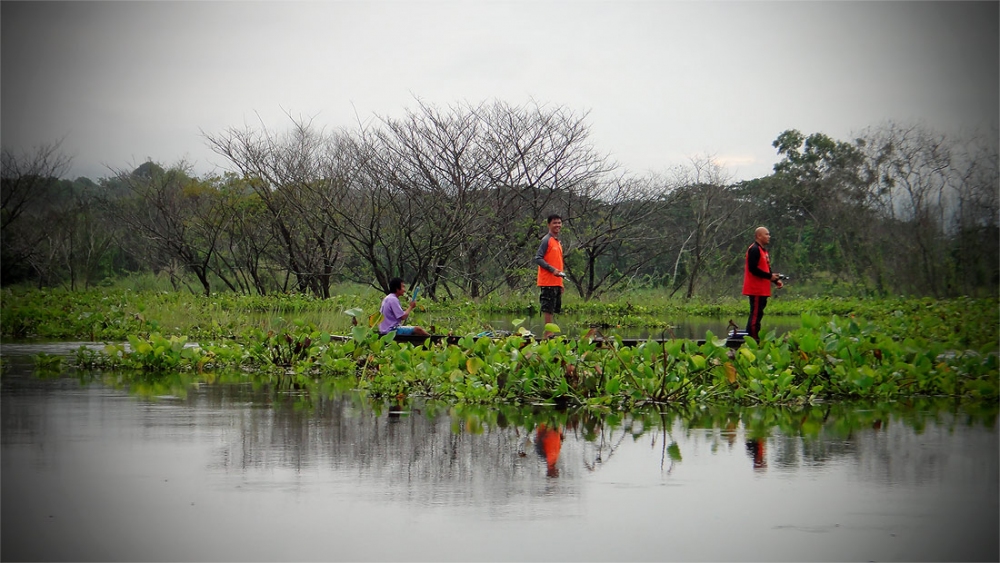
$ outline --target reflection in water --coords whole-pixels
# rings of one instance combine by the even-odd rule
[[[746,444],[747,449],[753,461],[753,469],[758,470],[764,469],[767,467],[766,454],[766,440],[763,438],[756,438],[747,441]]]
[[[1,559],[614,559],[747,559],[740,545],[762,546],[753,559],[997,559],[998,458],[996,405],[961,406],[924,399],[887,405],[826,405],[783,408],[673,407],[622,413],[530,407],[454,406],[411,400],[372,404],[353,392],[304,393],[258,384],[197,384],[179,375],[125,385],[113,374],[44,380],[8,373],[2,380],[2,544]],[[730,542],[713,541],[717,529],[729,530]],[[552,532],[574,539],[552,546]],[[336,551],[330,551],[329,535],[336,537]]]
[[[265,476],[279,467],[299,472],[326,471],[344,472],[359,481],[359,488],[379,498],[428,506],[443,504],[458,505],[486,504],[501,509],[536,494],[573,496],[576,471],[561,472],[568,481],[555,489],[545,483],[546,475],[560,474],[554,463],[559,455],[558,445],[540,460],[521,455],[523,439],[531,436],[531,424],[503,427],[485,421],[474,412],[463,418],[444,405],[396,402],[384,409],[383,405],[369,405],[356,394],[337,394],[305,403],[298,394],[278,394],[245,386],[207,386],[187,396],[192,418],[207,404],[231,417],[227,424],[213,424],[224,434],[211,468],[241,477],[244,487],[270,487]],[[538,447],[552,448],[553,440],[543,438]],[[224,404],[246,405],[229,413]],[[194,427],[208,422],[203,420],[190,420]]]
[[[563,434],[561,428],[549,428],[543,423],[538,426],[536,441],[536,446],[538,454],[546,461],[547,469],[546,473],[548,477],[559,477],[559,472],[557,465],[563,438]]]

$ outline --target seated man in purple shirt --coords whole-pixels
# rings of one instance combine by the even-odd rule
[[[401,326],[415,306],[415,301],[410,301],[408,308],[404,311],[401,306],[399,299],[405,292],[405,285],[402,279],[397,277],[390,280],[389,285],[390,291],[382,301],[380,308],[383,319],[378,326],[378,330],[381,335],[394,331],[399,335],[410,335],[427,336],[429,335],[421,326]]]

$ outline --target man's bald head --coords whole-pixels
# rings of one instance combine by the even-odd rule
[[[765,227],[761,226],[755,229],[755,241],[762,246],[768,246],[770,239],[770,235],[769,230]]]

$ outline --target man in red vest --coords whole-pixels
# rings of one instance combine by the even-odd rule
[[[540,288],[540,307],[546,324],[552,323],[554,314],[561,313],[561,297],[563,290],[563,279],[566,275],[563,269],[563,253],[561,244],[558,238],[562,224],[561,216],[553,214],[547,218],[548,232],[542,239],[534,260],[538,267],[537,284]],[[543,337],[548,337],[553,334],[545,330]]]
[[[772,273],[767,248],[770,241],[770,233],[766,227],[758,227],[755,231],[755,241],[748,249],[746,255],[743,294],[749,297],[750,309],[747,326],[747,335],[758,340],[762,320],[768,297],[771,295],[771,284],[773,283],[780,289],[783,285],[779,273]]]

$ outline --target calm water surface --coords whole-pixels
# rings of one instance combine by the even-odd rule
[[[70,374],[42,379],[30,376],[24,353],[63,353],[76,345],[2,346],[5,368],[0,395],[2,421],[0,558],[4,560],[239,560],[243,561],[368,560],[558,560],[573,561],[686,560],[741,561],[998,560],[999,544],[997,407],[962,408],[928,401],[889,407],[827,405],[803,409],[684,410],[602,416],[544,408],[462,409],[415,403],[391,409],[346,392],[318,398],[251,385],[117,385],[109,374]]]

